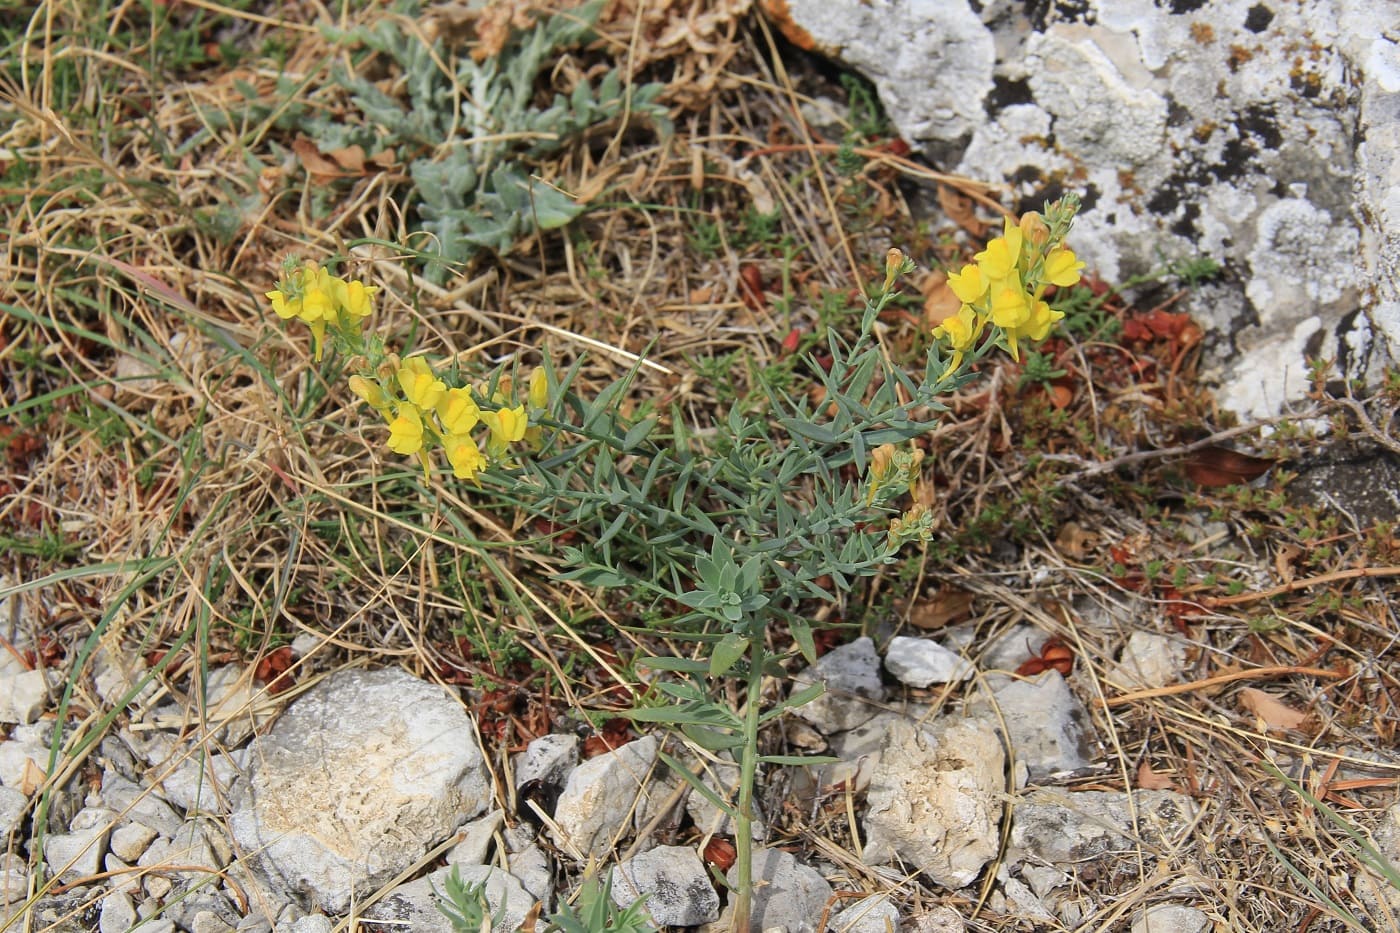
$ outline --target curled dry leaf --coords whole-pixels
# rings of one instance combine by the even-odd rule
[[[947,216],[974,237],[983,238],[987,231],[987,225],[976,216],[973,200],[953,187],[946,185],[938,185],[938,198],[940,206]]]
[[[282,646],[263,656],[257,663],[254,670],[254,678],[257,683],[264,684],[269,695],[277,695],[294,686],[296,677],[288,672],[294,660],[291,646]]]
[[[972,593],[953,587],[944,587],[932,596],[915,604],[908,613],[908,623],[925,631],[937,630],[969,616],[974,597]]]
[[[1166,775],[1155,772],[1148,761],[1144,760],[1140,764],[1136,773],[1135,784],[1138,788],[1148,790],[1179,790],[1176,782]]]
[[[1056,542],[1058,549],[1067,556],[1076,560],[1084,560],[1098,541],[1098,535],[1094,532],[1086,529],[1072,521],[1062,525],[1057,535]]]
[[[1290,730],[1300,730],[1308,718],[1306,713],[1294,709],[1276,697],[1262,690],[1246,686],[1240,692],[1240,703],[1268,728]]]
[[[1291,583],[1295,576],[1295,564],[1298,558],[1303,555],[1304,551],[1296,545],[1290,544],[1283,544],[1275,554],[1275,569],[1281,582],[1285,584]]]
[[[1184,468],[1188,477],[1198,485],[1212,488],[1243,484],[1261,476],[1274,464],[1273,460],[1254,456],[1218,446],[1210,446],[1189,454],[1184,461]]]

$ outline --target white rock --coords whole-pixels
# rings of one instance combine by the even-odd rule
[[[1372,917],[1400,916],[1400,891],[1383,876],[1363,863],[1363,869],[1358,871],[1354,882],[1355,892]],[[1382,857],[1394,866],[1400,866],[1400,804],[1394,804],[1385,811],[1373,833],[1374,845]]]
[[[413,863],[432,845],[449,835],[463,820],[482,812],[492,793],[469,718],[444,689],[397,670],[348,670],[334,674],[291,703],[269,732],[256,738],[249,749],[246,776],[236,782],[229,824],[236,843],[249,853],[274,887],[303,897],[326,913],[343,913],[355,898],[367,895]]]
[[[1007,878],[1001,882],[1001,891],[1006,903],[1006,909],[999,912],[1006,913],[1038,923],[1054,923],[1057,919],[1047,908],[1026,883],[1014,878]]]
[[[1189,797],[1172,791],[1141,790],[1133,792],[1139,820],[1135,829],[1126,792],[1088,791],[1072,794],[1040,788],[1016,802],[1013,812],[1010,853],[1006,863],[1013,864],[1020,858],[1027,858],[1036,862],[1068,868],[1111,854],[1133,851],[1139,836],[1145,845],[1170,847],[1190,825],[1196,811],[1195,805]]]
[[[29,871],[22,857],[13,853],[0,853],[0,906],[26,900],[28,893]]]
[[[85,808],[74,815],[69,832],[49,835],[44,838],[44,856],[50,872],[57,874],[61,883],[67,883],[96,875],[102,865],[107,840],[115,813],[104,808]]]
[[[41,744],[24,740],[12,739],[0,743],[0,785],[20,789],[28,785],[36,787],[45,781],[45,770],[43,766],[49,759],[49,749]]]
[[[1199,933],[1212,928],[1211,920],[1206,914],[1192,907],[1175,904],[1156,904],[1139,913],[1132,923],[1131,933]]]
[[[10,787],[0,786],[0,838],[6,838],[17,828],[21,821],[28,804],[28,797],[17,789]]]
[[[330,930],[335,929],[335,925],[330,918],[322,913],[310,913],[299,920],[294,920],[287,928],[287,933],[330,933]]]
[[[966,929],[965,923],[961,917],[953,908],[941,905],[930,908],[922,915],[914,919],[912,926],[912,933],[965,933]]]
[[[549,856],[539,845],[532,843],[508,855],[507,866],[510,873],[519,879],[525,889],[538,901],[545,904],[550,904],[554,889],[554,872]]]
[[[407,884],[399,886],[364,912],[363,918],[376,922],[374,928],[391,929],[398,933],[441,933],[452,928],[438,907],[439,896],[445,893],[450,872],[459,871],[462,882],[474,885],[483,883],[495,933],[514,933],[521,925],[535,901],[512,875],[500,869],[488,866],[448,866]]]
[[[98,926],[100,933],[128,933],[138,920],[134,903],[126,893],[117,892],[109,894],[102,898]]]
[[[973,665],[956,653],[929,639],[898,636],[890,641],[884,661],[885,668],[902,683],[918,688],[925,688],[931,685],[967,680],[976,672]]]
[[[645,908],[658,926],[694,926],[715,921],[719,916],[719,899],[703,862],[692,848],[676,846],[660,846],[619,863],[612,871],[611,897],[618,906],[626,908],[645,895]]]
[[[891,724],[879,767],[872,779],[867,796],[865,862],[875,865],[891,864],[899,860],[923,872],[936,882],[954,890],[971,882],[997,851],[1005,780],[1005,758],[999,736],[991,725],[982,720],[950,720],[923,729],[901,721]]]
[[[501,826],[504,820],[504,811],[496,810],[479,819],[470,822],[461,827],[458,831],[464,838],[445,853],[444,858],[447,864],[474,865],[485,864],[493,836]]]
[[[1123,650],[1118,663],[1107,675],[1107,680],[1114,685],[1126,689],[1156,688],[1168,685],[1177,679],[1185,663],[1186,649],[1184,645],[1165,635],[1139,630],[1131,634]]]
[[[517,788],[532,780],[537,780],[547,785],[556,787],[562,785],[570,771],[577,765],[579,757],[579,738],[571,734],[549,734],[531,741],[523,752],[514,757],[515,783]]]
[[[858,900],[830,918],[827,929],[832,933],[886,933],[899,930],[900,922],[898,910],[890,899],[883,895],[872,895]]]
[[[320,914],[310,914],[295,921],[286,927],[286,933],[330,933],[334,926],[332,919]],[[279,933],[281,933],[282,927],[278,927]]]
[[[734,835],[734,819],[706,797],[692,789],[685,798],[685,809],[697,830],[703,834],[717,833],[727,835]],[[740,768],[726,751],[717,756],[718,760],[707,760],[699,777],[720,799],[731,801],[736,799]],[[752,840],[760,841],[766,838],[766,826],[761,809],[755,800],[753,805],[757,818],[752,821],[750,832]]]
[[[852,729],[871,719],[879,709],[868,700],[882,700],[884,692],[880,677],[880,661],[871,638],[863,637],[831,650],[814,664],[794,676],[794,690],[818,681],[826,685],[826,692],[811,702],[793,709],[794,714],[827,734]]]
[[[572,771],[556,804],[554,819],[560,832],[559,844],[567,850],[573,848],[583,855],[601,857],[611,850],[613,839],[628,823],[632,807],[647,780],[658,753],[659,745],[656,737],[646,736],[584,762]]]
[[[34,723],[48,703],[48,690],[44,672],[40,670],[28,670],[23,672],[0,675],[0,723]]]
[[[165,799],[175,806],[189,812],[220,813],[225,809],[228,792],[241,770],[237,757],[224,754],[204,755],[197,751],[161,781],[161,790]]]
[[[135,863],[158,835],[157,831],[139,823],[129,822],[115,829],[110,837],[109,848],[113,854],[130,863]]]
[[[1058,773],[1076,770],[1090,765],[1092,740],[1087,712],[1057,671],[1050,670],[1028,679],[990,678],[998,717],[990,712],[991,702],[980,696],[968,705],[969,714],[1006,722],[1013,758],[1025,764],[1033,781]]]
[[[769,930],[776,927],[785,929],[789,933],[818,933],[817,925],[832,894],[831,887],[816,870],[800,862],[790,853],[777,849],[756,847],[753,852],[752,873],[755,886],[752,902],[751,920],[755,928]],[[736,869],[731,868],[726,877],[732,887],[736,881]]]
[[[124,818],[151,828],[168,837],[175,837],[185,824],[185,820],[178,814],[150,788],[142,787],[110,771],[103,774],[101,797],[105,805],[124,814]]]

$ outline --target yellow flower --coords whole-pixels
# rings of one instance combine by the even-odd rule
[[[413,357],[404,361],[395,375],[408,402],[423,410],[432,410],[446,391],[445,383],[437,379],[430,365],[423,357]]]
[[[969,304],[964,304],[957,313],[944,319],[932,332],[934,339],[947,339],[953,352],[946,372],[953,373],[959,368],[966,352],[974,349],[983,329],[985,322]]]
[[[971,304],[976,302],[988,291],[989,283],[978,266],[973,264],[967,264],[959,273],[949,273],[948,278],[948,285],[961,302],[965,304]]]
[[[522,439],[529,422],[523,405],[512,408],[502,408],[497,411],[483,412],[481,416],[482,420],[490,429],[491,434],[487,444],[488,450],[495,456],[500,456],[509,444]]]
[[[467,435],[480,421],[481,413],[469,390],[461,388],[453,388],[447,390],[437,402],[436,409],[443,428],[450,435]]]
[[[532,371],[529,382],[528,395],[528,402],[531,409],[545,409],[548,405],[548,377],[544,367],[538,367]]]
[[[1053,324],[1064,317],[1063,312],[1052,310],[1045,301],[1039,300],[1032,303],[1026,323],[1019,327],[1011,327],[1003,328],[1008,350],[1013,359],[1019,361],[1018,341],[1025,338],[1035,343],[1044,340],[1049,334]]]
[[[269,298],[273,310],[282,320],[300,316],[302,308],[302,302],[300,298],[290,297],[281,289],[265,292],[265,297]]]
[[[1006,279],[1015,273],[1020,259],[1023,240],[1023,234],[1020,228],[1012,224],[1009,217],[1005,219],[1003,236],[989,242],[985,250],[974,256],[983,276],[992,281]]]
[[[1068,248],[1058,248],[1050,251],[1044,261],[1041,278],[1048,283],[1063,287],[1069,287],[1078,283],[1081,277],[1080,271],[1086,265],[1082,261],[1078,261],[1074,253]]]
[[[444,442],[447,455],[456,477],[463,479],[474,480],[477,473],[487,465],[487,460],[471,437],[464,435],[451,435]]]
[[[400,409],[398,416],[390,423],[390,436],[387,444],[391,450],[400,454],[409,455],[420,452],[423,445],[423,425],[417,410],[407,405]]]
[[[363,282],[355,281],[348,282],[334,277],[331,281],[336,301],[345,320],[352,325],[357,325],[373,311],[372,297],[378,290],[378,286],[366,286]]]
[[[390,401],[387,395],[379,385],[357,374],[350,377],[347,383],[352,392],[372,407],[382,412],[390,408]]]
[[[1028,297],[1018,280],[1013,277],[1000,283],[991,290],[990,319],[994,325],[1004,328],[1023,327],[1031,313]]]

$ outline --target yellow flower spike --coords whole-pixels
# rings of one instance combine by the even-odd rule
[[[390,435],[387,446],[394,452],[406,455],[416,454],[422,450],[424,433],[422,421],[417,410],[408,406],[402,406],[396,418],[390,424]]]
[[[968,264],[958,273],[949,273],[947,283],[949,287],[963,304],[971,304],[977,302],[988,290],[989,282],[983,275],[981,270],[977,265]]]
[[[1050,251],[1046,256],[1041,275],[1042,280],[1060,287],[1069,287],[1079,283],[1081,276],[1080,272],[1086,264],[1079,260],[1069,248],[1058,248]]]
[[[532,372],[530,378],[527,398],[530,408],[536,410],[545,409],[548,405],[548,376],[546,370],[542,367],[537,367]]]
[[[485,468],[488,462],[475,441],[468,435],[450,435],[444,443],[447,456],[457,479],[475,480],[478,472]]]
[[[521,440],[528,425],[528,419],[523,405],[512,408],[502,408],[497,411],[482,412],[481,420],[489,427],[491,433],[487,443],[488,450],[493,456],[500,457],[510,443]]]
[[[401,387],[408,402],[425,411],[433,409],[446,391],[446,385],[436,377],[429,363],[422,357],[412,357],[401,364],[396,374],[397,381]]]
[[[466,435],[481,421],[481,413],[469,390],[462,388],[453,388],[446,391],[436,404],[436,411],[446,434],[462,436]]]

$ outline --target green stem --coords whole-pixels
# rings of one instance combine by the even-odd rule
[[[765,652],[762,626],[751,626],[748,682],[740,765],[741,770],[735,819],[736,877],[732,933],[749,933],[753,888],[752,865],[752,826],[754,821],[753,800],[759,754],[758,739],[761,704],[761,692]]]

